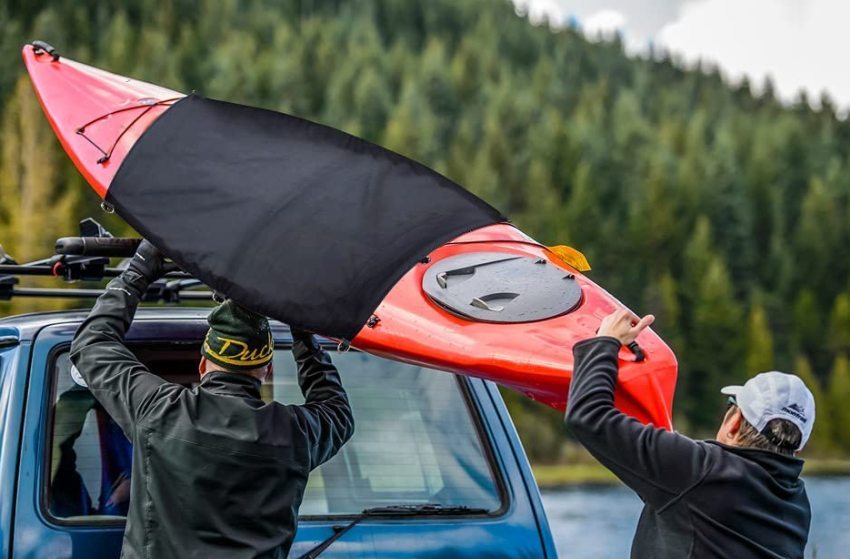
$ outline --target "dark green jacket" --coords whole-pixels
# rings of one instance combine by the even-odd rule
[[[286,558],[295,534],[298,514],[309,472],[332,457],[353,434],[354,424],[349,403],[338,374],[326,353],[307,335],[297,335],[292,348],[298,367],[298,381],[307,402],[301,406],[262,402],[259,381],[241,374],[208,373],[194,390],[168,382],[148,371],[122,342],[148,281],[130,271],[109,284],[78,331],[71,350],[71,359],[95,396],[134,444],[130,505],[121,556],[126,559],[213,558]]]

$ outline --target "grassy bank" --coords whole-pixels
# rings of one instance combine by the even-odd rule
[[[534,475],[538,484],[541,489],[547,489],[583,485],[611,485],[619,483],[616,477],[598,463],[579,463],[575,464],[543,465],[533,466]],[[813,459],[807,459],[804,468],[804,475],[809,477],[822,476],[850,475],[850,459]]]
[[[619,483],[616,477],[608,470],[598,464],[560,464],[558,465],[538,465],[532,467],[538,486],[542,489],[548,489],[568,486],[589,485],[610,485]]]

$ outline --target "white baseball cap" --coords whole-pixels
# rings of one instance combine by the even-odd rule
[[[774,371],[761,373],[750,379],[742,386],[728,386],[721,389],[721,393],[735,397],[736,403],[746,420],[759,432],[763,432],[768,423],[774,419],[786,420],[797,426],[802,435],[801,443],[796,450],[801,450],[809,439],[815,419],[815,403],[813,395],[800,378],[795,375]]]

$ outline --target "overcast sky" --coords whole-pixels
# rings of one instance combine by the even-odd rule
[[[690,62],[700,59],[716,62],[731,79],[747,75],[754,84],[762,84],[766,75],[771,75],[782,98],[791,99],[804,88],[815,102],[824,89],[845,112],[850,106],[850,0],[513,0],[518,7],[528,11],[533,21],[549,21],[564,25],[574,20],[591,37],[620,30],[628,48],[632,52],[644,51],[651,43],[680,55]]]

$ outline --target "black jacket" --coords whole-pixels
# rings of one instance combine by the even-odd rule
[[[298,365],[298,381],[306,400],[303,406],[267,404],[260,399],[260,381],[245,375],[209,372],[194,390],[168,382],[148,371],[122,342],[148,281],[130,271],[112,281],[78,331],[71,350],[71,358],[94,395],[134,444],[130,503],[121,556],[126,559],[213,558],[286,558],[294,537],[298,512],[310,470],[331,458],[353,434],[352,412],[335,367],[310,335],[302,335],[294,341],[293,352]]]
[[[566,423],[579,441],[603,464],[639,495],[645,504],[633,543],[631,557],[635,559],[664,559],[707,558],[728,559],[803,558],[809,530],[811,512],[803,481],[799,478],[803,460],[766,451],[725,446],[715,441],[696,441],[679,434],[644,425],[613,408],[613,394],[617,376],[619,341],[608,337],[599,337],[579,343],[574,347],[575,367],[570,389]]]

